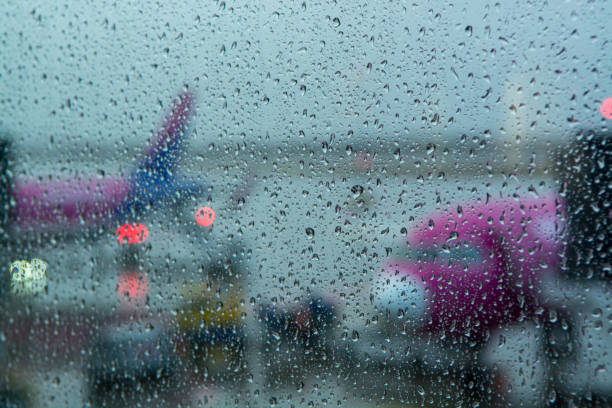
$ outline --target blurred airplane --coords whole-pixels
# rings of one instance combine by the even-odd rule
[[[379,310],[390,314],[387,332],[405,332],[409,327],[414,339],[426,344],[428,357],[432,354],[432,343],[449,356],[447,367],[465,365],[492,372],[500,386],[497,394],[507,406],[542,406],[547,391],[553,391],[550,402],[612,402],[612,345],[609,336],[612,331],[612,321],[603,317],[610,316],[610,262],[612,223],[610,177],[610,134],[581,132],[560,158],[563,187],[559,194],[538,195],[480,202],[462,202],[451,208],[431,214],[419,220],[408,233],[408,247],[405,252],[384,261],[378,278],[371,289],[372,299]]]
[[[562,203],[558,197],[552,195],[536,198],[501,200],[484,203],[464,203],[456,209],[433,214],[419,222],[408,234],[409,250],[401,257],[388,260],[378,283],[374,289],[379,306],[382,310],[393,308],[392,313],[401,312],[423,332],[443,333],[449,338],[485,339],[491,329],[532,316],[543,303],[538,294],[542,281],[560,268],[563,243],[559,236],[566,226]]]
[[[171,109],[156,136],[143,150],[140,160],[128,177],[108,177],[100,178],[95,176],[79,179],[60,178],[44,181],[37,178],[19,178],[11,182],[9,174],[8,142],[2,144],[1,155],[3,172],[1,181],[5,213],[3,226],[13,237],[24,231],[45,232],[60,232],[90,229],[113,222],[119,224],[135,218],[148,210],[175,203],[178,197],[184,198],[202,191],[204,187],[201,183],[180,177],[178,170],[178,161],[185,144],[185,135],[194,112],[195,97],[191,91],[183,91],[176,98]]]

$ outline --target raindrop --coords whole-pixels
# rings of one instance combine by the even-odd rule
[[[314,238],[315,232],[313,228],[309,227],[308,226],[305,230],[306,235],[310,238]]]
[[[557,322],[558,318],[557,312],[554,310],[550,310],[549,315],[549,320],[552,324],[553,323]]]

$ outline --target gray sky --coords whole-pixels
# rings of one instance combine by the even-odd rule
[[[288,2],[206,2],[189,0],[154,2],[129,1],[47,2],[9,1],[0,17],[0,130],[11,134],[24,151],[39,152],[122,150],[141,146],[160,122],[161,113],[184,83],[197,90],[199,100],[193,148],[202,150],[210,143],[252,142],[277,144],[283,142],[318,145],[333,133],[338,144],[381,141],[441,140],[490,131],[492,138],[513,141],[518,133],[524,138],[558,139],[576,126],[601,128],[606,125],[598,110],[602,100],[612,95],[611,6],[605,1],[542,2],[538,1],[501,2],[476,1],[454,2]]]

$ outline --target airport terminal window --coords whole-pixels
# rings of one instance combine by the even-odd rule
[[[612,199],[611,195],[612,91],[611,9],[606,1],[538,2],[269,1],[110,2],[103,0],[53,2],[5,0],[0,13],[0,407],[257,407],[612,406]]]

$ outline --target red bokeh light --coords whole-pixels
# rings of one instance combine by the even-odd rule
[[[600,111],[603,117],[607,119],[612,119],[612,97],[605,99],[602,103],[601,108],[600,106]]]
[[[117,284],[117,292],[120,299],[126,301],[143,299],[147,294],[149,289],[148,278],[144,274],[136,272],[131,272],[119,276]]]
[[[195,215],[195,219],[198,224],[203,227],[208,227],[212,225],[214,221],[215,217],[215,213],[213,209],[209,207],[201,207],[196,211]]]
[[[372,157],[369,153],[362,151],[358,153],[357,154],[355,158],[354,164],[357,170],[364,172],[371,170],[373,163],[373,159]]]
[[[127,242],[127,244],[133,244],[144,243],[148,236],[148,231],[147,227],[141,224],[125,224],[116,229],[116,235],[119,243],[123,244]]]

